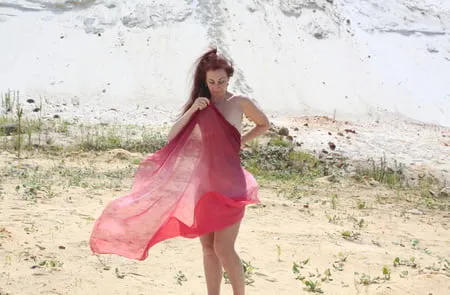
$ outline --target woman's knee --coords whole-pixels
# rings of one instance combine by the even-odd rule
[[[214,250],[219,259],[224,260],[228,259],[228,258],[233,256],[236,255],[236,252],[233,244],[225,243],[215,243],[214,246]]]
[[[204,256],[208,256],[217,255],[215,254],[214,243],[214,238],[213,234],[211,234],[207,236],[201,238],[201,242],[202,250]]]
[[[204,256],[211,256],[216,255],[214,248],[215,247],[211,244],[212,245],[207,244],[209,245],[202,245],[202,251]]]

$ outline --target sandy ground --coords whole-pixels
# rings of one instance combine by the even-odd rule
[[[332,184],[323,178],[304,186],[298,199],[285,199],[268,186],[261,187],[261,204],[249,207],[238,238],[237,249],[243,259],[255,268],[247,277],[253,283],[247,287],[248,294],[306,294],[305,285],[293,272],[293,262],[300,264],[300,274],[308,280],[321,282],[320,288],[327,294],[448,294],[450,290],[450,232],[448,211],[428,208],[421,200],[418,192],[387,189],[383,187],[360,184],[345,179]],[[149,259],[139,262],[112,255],[93,256],[88,246],[89,235],[94,221],[108,201],[127,192],[130,188],[135,162],[141,159],[142,155],[117,150],[103,153],[74,153],[63,159],[59,156],[30,155],[19,165],[14,155],[4,152],[0,153],[0,294],[206,294],[202,265],[202,256],[198,239],[177,238],[163,242],[150,249]],[[390,272],[390,280],[384,280],[382,270],[386,265]],[[232,294],[230,285],[223,283],[223,294]],[[398,256],[400,265],[392,265]],[[331,276],[324,275],[329,268]]]
[[[378,164],[383,157],[390,167],[403,167],[414,174],[425,174],[430,172],[443,183],[450,184],[450,128],[442,126],[407,120],[399,116],[393,116],[386,120],[378,120],[374,117],[372,121],[347,120],[349,121],[340,120],[327,116],[299,116],[295,117],[275,117],[270,120],[277,126],[287,127],[294,141],[300,144],[303,149],[319,155],[325,151],[331,152],[329,145],[330,141],[336,146],[333,152],[344,156],[353,161],[363,161],[367,159],[373,159]]]
[[[450,45],[449,41],[450,7],[438,0],[354,1],[236,1],[168,1],[82,0],[78,1],[4,0],[0,8],[0,38],[8,41],[0,49],[0,66],[5,69],[0,76],[0,92],[20,90],[20,98],[27,115],[43,103],[41,111],[45,121],[58,116],[62,122],[154,125],[168,123],[185,100],[191,63],[210,44],[214,44],[237,64],[231,90],[255,97],[277,126],[290,127],[289,135],[304,149],[321,156],[336,153],[353,160],[378,159],[385,156],[390,165],[397,161],[418,174],[431,172],[447,186],[450,182],[449,75]],[[346,180],[336,183],[319,180],[303,187],[300,198],[295,200],[277,196],[277,188],[261,187],[261,205],[249,207],[237,245],[242,258],[256,268],[248,278],[255,281],[248,288],[248,294],[303,294],[305,285],[297,276],[322,283],[320,288],[327,294],[450,294],[449,266],[450,252],[449,213],[421,198],[420,191],[390,190],[378,185],[359,184]],[[176,239],[166,241],[151,248],[148,261],[138,262],[111,255],[94,256],[89,252],[88,241],[93,222],[108,201],[127,192],[131,185],[133,168],[143,156],[125,152],[75,153],[67,157],[31,154],[20,165],[11,154],[0,151],[0,294],[205,294],[201,252],[198,240]],[[390,279],[378,279],[385,265],[391,272]],[[301,263],[300,275],[292,272],[293,262]],[[73,130],[67,125],[56,140]],[[231,294],[230,284],[224,284],[224,294]],[[395,267],[392,262],[398,257],[401,265]],[[332,281],[324,274],[328,268]],[[445,209],[449,200],[441,200]],[[330,142],[337,147],[330,151]]]

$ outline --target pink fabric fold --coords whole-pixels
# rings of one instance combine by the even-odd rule
[[[150,155],[140,163],[134,177],[133,185],[130,193],[112,200],[105,208],[95,223],[90,238],[90,246],[93,253],[106,254],[115,254],[132,259],[143,260],[148,257],[148,250],[157,243],[175,237],[193,238],[228,227],[243,218],[246,205],[259,202],[258,195],[258,185],[252,174],[242,167],[239,154],[241,139],[239,131],[225,119],[216,107],[211,104],[206,109],[196,112],[177,136],[161,149]]]

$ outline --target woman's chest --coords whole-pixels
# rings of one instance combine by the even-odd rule
[[[226,103],[220,104],[216,106],[219,111],[226,120],[232,125],[241,133],[242,125],[243,113],[241,107],[238,103],[234,102],[229,102],[227,101]]]

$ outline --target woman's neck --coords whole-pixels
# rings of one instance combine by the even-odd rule
[[[214,103],[219,103],[226,100],[229,96],[230,94],[227,92],[224,93],[224,94],[216,96],[211,95],[211,101]]]

